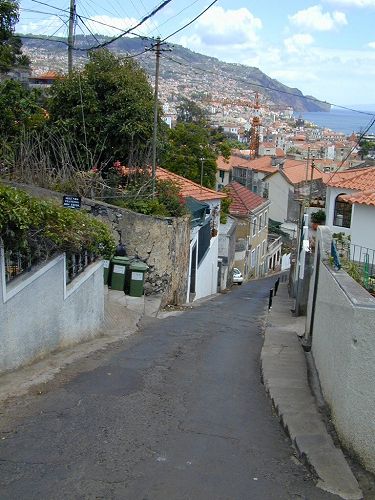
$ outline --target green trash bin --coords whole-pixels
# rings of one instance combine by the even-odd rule
[[[127,266],[129,265],[129,257],[114,256],[111,260],[111,289],[116,290],[124,291],[125,285],[125,279]]]
[[[135,261],[130,264],[129,271],[130,276],[129,281],[129,295],[133,297],[140,297],[143,295],[144,287],[144,281],[145,273],[148,269],[148,266],[144,263],[140,261]]]
[[[110,285],[110,274],[111,260],[109,259],[103,259],[103,270],[104,284],[106,285]]]

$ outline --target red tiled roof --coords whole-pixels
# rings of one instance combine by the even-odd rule
[[[288,181],[292,184],[298,184],[302,182],[310,181],[311,177],[311,166],[309,166],[308,171],[306,176],[306,161],[302,160],[298,160],[286,159],[283,165],[283,167],[278,170],[287,177]],[[329,174],[322,173],[317,167],[314,167],[313,178],[314,180],[321,179],[324,183],[329,176]]]
[[[59,74],[53,71],[48,71],[48,72],[35,76],[33,74],[32,78],[40,80],[54,80],[59,78]]]
[[[375,190],[368,190],[366,191],[362,191],[355,193],[344,195],[340,195],[339,197],[340,201],[343,201],[354,204],[354,203],[366,205],[371,206],[375,206]]]
[[[360,168],[336,173],[329,176],[327,185],[333,187],[337,187],[346,189],[350,189],[360,191],[365,191],[375,189],[375,168],[371,167],[365,168]]]
[[[268,200],[254,193],[244,186],[234,181],[229,184],[226,187],[232,200],[229,210],[230,215],[236,215],[247,216],[251,212],[262,205],[269,202]]]
[[[169,180],[173,182],[178,185],[180,189],[180,193],[184,198],[188,197],[192,197],[199,201],[206,201],[226,198],[227,196],[225,193],[219,192],[202,186],[177,174],[171,172],[158,166],[156,170],[156,175],[157,179],[162,180]]]
[[[276,150],[276,156],[279,157],[285,157],[286,155],[284,151],[282,150],[284,149],[278,148]]]
[[[278,169],[272,166],[272,160],[270,156],[265,156],[255,159],[250,160],[236,155],[231,155],[229,159],[225,160],[223,157],[219,157],[217,161],[217,169],[222,170],[231,171],[235,167],[240,167],[255,170],[260,172],[271,173],[276,172]]]

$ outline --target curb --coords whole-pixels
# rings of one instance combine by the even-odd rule
[[[361,500],[363,496],[357,481],[348,465],[341,449],[336,447],[328,432],[311,391],[308,380],[306,358],[298,336],[304,326],[303,320],[291,316],[293,301],[288,297],[287,286],[280,282],[279,292],[273,303],[273,307],[266,319],[264,338],[264,343],[261,353],[261,375],[266,391],[270,398],[281,423],[285,431],[290,438],[300,460],[310,469],[317,479],[317,486],[323,490],[337,495],[346,500]]]

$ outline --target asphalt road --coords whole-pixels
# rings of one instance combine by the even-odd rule
[[[2,411],[0,429],[0,499],[46,499],[215,500],[330,499],[337,498],[318,489],[306,469],[294,458],[292,449],[275,416],[260,380],[259,356],[262,343],[262,329],[270,280],[262,280],[234,288],[230,293],[219,296],[175,317],[150,321],[132,338],[74,364],[52,382],[35,390],[33,394],[13,401]]]

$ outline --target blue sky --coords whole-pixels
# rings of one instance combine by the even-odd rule
[[[224,61],[256,66],[268,75],[292,87],[299,88],[302,92],[338,105],[354,105],[375,104],[375,0],[325,0],[321,1],[287,0],[250,1],[238,0],[220,0],[193,24],[168,41],[183,45],[197,52],[216,57]],[[156,0],[77,0],[77,13],[93,20],[84,22],[93,32],[109,35],[117,35],[119,31],[135,24],[158,5]],[[66,35],[66,23],[69,0],[41,0],[49,6],[30,0],[21,1],[21,17],[17,28],[18,32],[50,35],[54,33]],[[206,0],[173,0],[136,32],[143,35],[166,37],[200,13],[210,2]],[[93,22],[97,21],[120,28],[115,29]],[[85,29],[82,24],[77,33]]]

